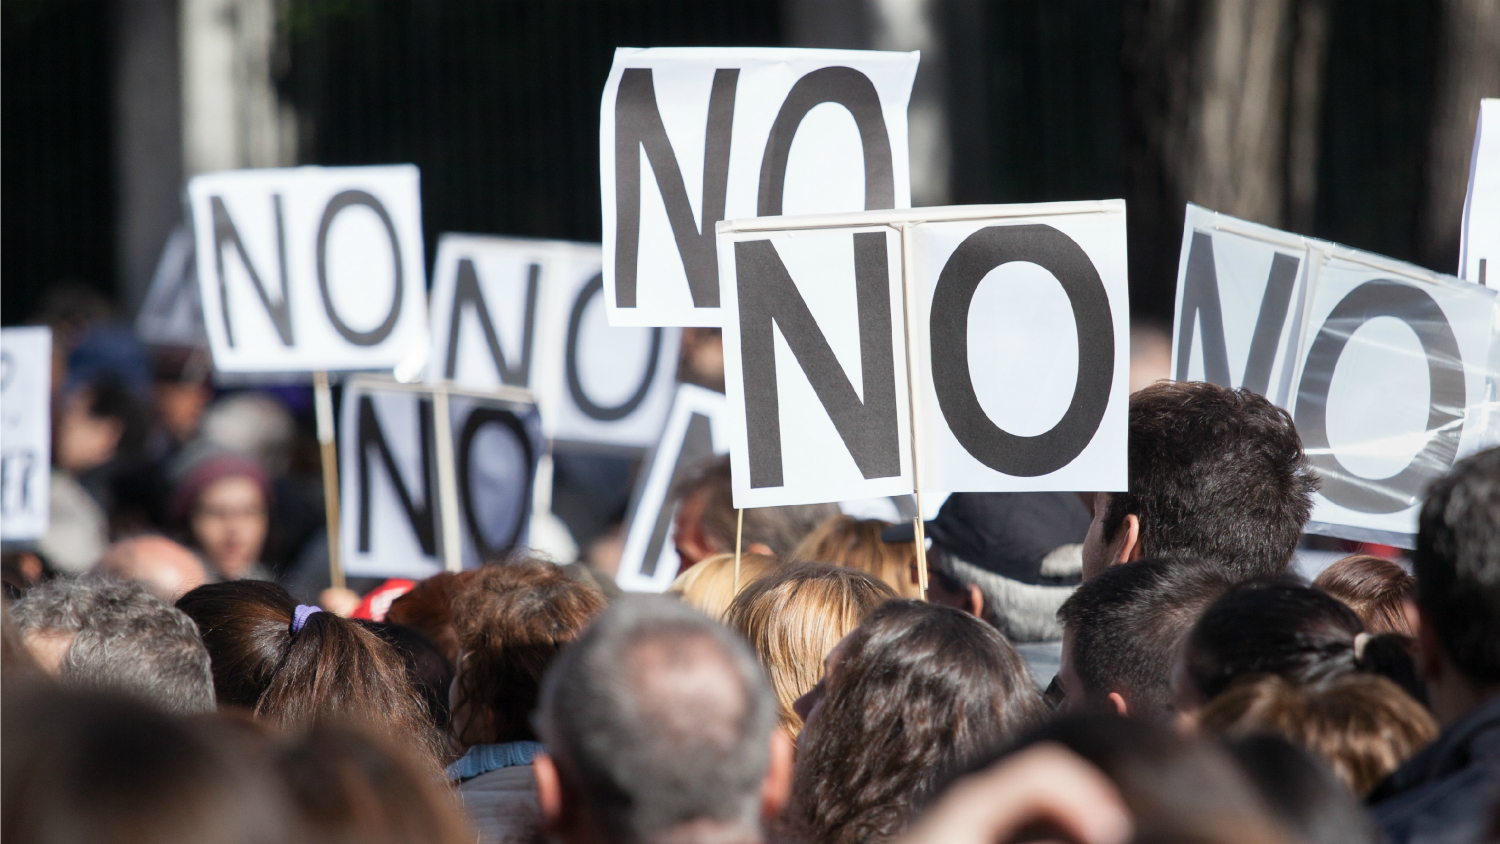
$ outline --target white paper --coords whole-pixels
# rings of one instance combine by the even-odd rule
[[[1315,496],[1310,532],[1410,545],[1425,486],[1448,471],[1452,461],[1494,444],[1500,430],[1495,413],[1495,382],[1500,370],[1491,360],[1495,291],[1391,259],[1249,223],[1189,205],[1179,274],[1173,372],[1178,380],[1203,380],[1259,391],[1292,414],[1310,458],[1323,479],[1323,490]]]
[[[668,588],[677,575],[680,563],[674,544],[675,520],[666,503],[673,485],[701,459],[728,452],[728,439],[723,430],[727,404],[723,394],[692,385],[684,384],[679,386],[665,430],[634,495],[627,536],[615,580],[626,591],[660,592]]]
[[[600,145],[605,295],[611,325],[719,326],[719,309],[712,302],[721,285],[715,277],[714,223],[721,220],[780,214],[807,214],[910,207],[907,108],[919,58],[917,53],[765,48],[619,48],[601,100]],[[784,175],[784,188],[776,196],[779,177]]]
[[[225,373],[271,373],[392,369],[420,364],[427,350],[426,286],[417,167],[404,165],[379,167],[299,168],[230,171],[194,177],[188,185],[204,319],[215,367]]]
[[[6,541],[25,541],[39,539],[48,528],[51,459],[50,420],[52,346],[50,329],[45,327],[0,328],[0,536]]]
[[[912,477],[899,232],[888,226],[721,234],[719,255],[724,317],[723,337],[734,506],[761,507],[838,501],[911,493]],[[864,281],[874,288],[865,302],[859,300],[855,253],[865,254]],[[881,369],[865,373],[865,355]],[[788,321],[801,319],[802,327],[788,328]],[[748,276],[751,266],[768,268]]]
[[[141,341],[150,344],[201,348],[208,343],[195,268],[193,234],[189,227],[180,224],[169,235],[154,273],[145,299],[136,318],[136,334]]]
[[[1129,359],[1129,307],[1124,202],[1116,201],[1082,211],[1022,216],[997,216],[976,220],[925,223],[914,226],[915,300],[912,329],[922,488],[955,491],[1022,491],[1125,490],[1127,481],[1126,451]]]
[[[1500,99],[1481,100],[1480,112],[1471,164],[1469,185],[1464,208],[1460,254],[1459,277],[1500,289]]]

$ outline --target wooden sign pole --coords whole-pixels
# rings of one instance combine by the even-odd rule
[[[336,589],[346,588],[341,558],[341,547],[338,470],[334,418],[330,383],[327,371],[316,371],[314,375],[314,389],[317,435],[320,446],[331,586]]]

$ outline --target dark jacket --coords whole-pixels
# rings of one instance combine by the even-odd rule
[[[1385,779],[1369,796],[1373,816],[1390,844],[1457,844],[1484,841],[1494,821],[1500,789],[1500,696],[1492,697],[1449,727],[1430,745]]]

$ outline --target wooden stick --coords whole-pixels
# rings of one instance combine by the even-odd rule
[[[448,389],[446,384],[437,384],[432,386],[438,490],[440,509],[442,551],[446,572],[459,573],[462,568],[461,531],[456,476],[456,462],[453,443]]]
[[[917,551],[918,569],[918,583],[923,601],[927,600],[928,578],[925,543],[925,528],[923,520],[920,489],[916,489],[915,495],[917,506],[917,514],[914,520],[914,533]]]
[[[338,589],[347,588],[341,562],[339,485],[335,433],[330,382],[326,371],[316,371],[314,375],[316,423],[321,456],[331,587]]]
[[[922,505],[919,448],[920,435],[917,388],[915,371],[920,362],[915,360],[912,338],[912,321],[916,312],[916,293],[912,281],[914,270],[911,224],[904,222],[899,225],[901,236],[902,263],[903,313],[904,338],[906,350],[909,426],[913,491],[917,511],[914,521],[914,536],[917,554],[919,591],[923,602],[927,600],[928,578]]]
[[[737,596],[740,582],[742,537],[743,529],[743,508],[737,508],[737,524],[734,563],[734,592]]]

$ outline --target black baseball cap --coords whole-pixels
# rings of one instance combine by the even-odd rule
[[[1052,583],[1055,579],[1040,574],[1043,559],[1060,546],[1083,542],[1093,516],[1074,492],[1027,493],[954,493],[943,504],[935,518],[924,523],[925,534],[936,547],[964,561],[1005,577],[1025,583]],[[908,521],[890,526],[882,532],[881,540],[892,543],[913,542],[915,538],[914,524]]]

